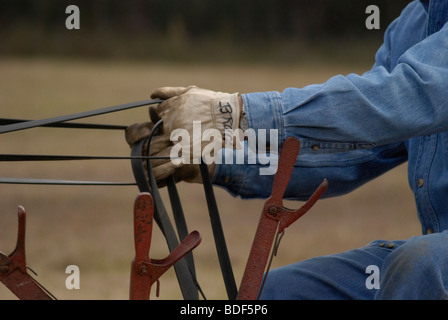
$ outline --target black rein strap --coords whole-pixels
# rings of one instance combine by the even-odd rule
[[[170,252],[177,248],[180,243],[168,215],[157,187],[155,179],[152,175],[152,170],[146,170],[150,173],[149,182],[146,178],[145,170],[142,161],[135,159],[131,161],[133,173],[140,191],[141,192],[148,192],[152,195],[155,205],[154,218],[166,239],[167,244]],[[194,272],[192,272],[185,259],[181,259],[174,266],[182,294],[185,300],[198,300],[199,296],[198,293],[197,282],[193,277]],[[143,147],[146,140],[142,140],[132,146],[132,156],[141,156],[143,152]]]
[[[220,265],[229,300],[235,300],[238,293],[236,284],[228,252],[217,204],[210,176],[207,165],[204,161],[201,160],[200,167],[207,204],[217,252]]]
[[[149,192],[153,196],[155,205],[155,219],[166,238],[170,251],[178,245],[178,239],[164,207],[152,169],[150,159],[146,160],[148,179],[142,161],[137,158],[143,156],[143,149],[146,142],[149,155],[150,142],[153,135],[163,123],[160,119],[155,125],[148,139],[142,140],[133,146],[131,155],[136,158],[132,160],[132,167],[137,184],[141,192]],[[227,248],[223,230],[210,176],[208,170],[207,166],[202,160],[200,167],[207,204],[220,265],[229,300],[235,300],[238,292]],[[185,262],[182,266],[175,265],[178,280],[185,299],[192,299],[190,295],[197,299],[197,290],[199,290],[204,298],[205,298],[196,280],[194,261],[191,253],[179,262]],[[175,179],[172,175],[166,181],[173,214],[180,239],[182,240],[188,233],[186,222],[179,196],[177,191]],[[192,281],[197,288],[192,288]]]
[[[153,99],[141,101],[134,102],[113,106],[72,114],[59,116],[45,119],[36,120],[32,120],[24,122],[13,123],[8,125],[4,125],[0,127],[0,134],[18,131],[37,127],[41,127],[50,126],[54,124],[58,124],[69,121],[91,117],[135,108],[159,103],[163,100]]]

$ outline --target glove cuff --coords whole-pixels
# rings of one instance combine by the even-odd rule
[[[238,93],[234,93],[232,94],[225,94],[219,95],[214,99],[212,112],[213,122],[213,127],[219,130],[223,136],[223,138],[225,141],[226,131],[232,133],[234,130],[239,129],[240,112]]]

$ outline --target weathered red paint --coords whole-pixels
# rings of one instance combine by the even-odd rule
[[[13,293],[21,300],[50,300],[54,299],[27,273],[25,249],[26,210],[21,206],[18,207],[18,236],[15,250],[8,256],[1,252],[0,253],[0,281]]]
[[[274,240],[276,234],[282,232],[290,225],[306,213],[311,208],[327,189],[328,184],[325,179],[315,192],[305,204],[299,210],[291,210],[283,207],[283,196],[289,181],[299,151],[300,145],[299,140],[292,138],[288,138],[283,145],[279,160],[278,169],[274,179],[272,193],[265,203],[254,239],[237,298],[239,300],[253,300],[257,299],[258,294]]]
[[[134,206],[134,235],[135,249],[136,253],[131,266],[130,295],[130,300],[148,300],[150,297],[151,286],[172,266],[200,244],[201,238],[199,232],[193,231],[180,243],[178,247],[171,252],[165,259],[159,260],[149,258],[149,253],[151,242],[153,222],[154,205],[152,196],[148,193],[142,192],[137,196]]]

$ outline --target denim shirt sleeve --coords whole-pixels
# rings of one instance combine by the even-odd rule
[[[388,63],[390,56],[389,43],[397,42],[393,32],[386,33],[385,43],[376,55],[377,62],[371,70],[361,75],[353,74],[334,76],[324,83],[307,86],[303,88],[288,88],[282,92],[249,93],[243,95],[249,126],[254,129],[278,129],[281,142],[288,136],[300,138],[303,152],[337,152],[361,149],[403,141],[413,137],[434,134],[448,130],[448,100],[445,95],[448,81],[448,23],[440,30],[409,48],[399,57],[395,67],[391,71]]]
[[[407,161],[408,157],[404,143],[396,143],[370,149],[357,150],[350,152],[339,154],[334,153],[313,155],[305,154],[297,158],[289,183],[285,192],[285,199],[305,201],[309,198],[323,180],[328,179],[329,187],[322,198],[338,196],[349,192],[395,167]],[[268,165],[260,165],[260,161],[252,161],[247,160],[258,155],[249,149],[245,142],[244,155],[244,163],[238,164],[236,157],[237,150],[229,149],[223,149],[219,151],[219,157],[226,158],[233,158],[233,164],[226,160],[217,166],[213,179],[213,183],[227,190],[230,194],[244,198],[266,198],[270,196],[275,175],[260,175],[260,168]],[[279,157],[273,156],[268,166],[277,166]]]

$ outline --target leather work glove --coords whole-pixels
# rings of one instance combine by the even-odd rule
[[[240,98],[238,93],[229,94],[229,93],[216,92],[199,88],[195,86],[187,87],[164,87],[156,89],[152,93],[151,98],[156,99],[161,99],[166,100],[159,104],[155,110],[159,119],[163,119],[163,131],[168,134],[172,132],[176,129],[184,129],[189,132],[192,142],[193,134],[193,121],[200,121],[201,125],[201,133],[209,129],[213,129],[218,130],[222,138],[222,146],[229,146],[229,142],[226,141],[226,130],[234,130],[239,128],[240,114]]]
[[[151,162],[153,173],[159,187],[165,186],[164,180],[173,174],[176,182],[183,180],[187,182],[201,182],[201,177],[198,165],[186,164],[175,164],[169,159],[153,159]],[[154,126],[153,122],[147,122],[130,125],[125,132],[125,138],[131,149],[134,144],[143,139],[147,139],[149,136]],[[170,136],[166,134],[159,135],[154,135],[151,140],[150,149],[150,156],[165,157],[170,157],[170,155],[173,144],[170,140]],[[144,142],[142,152],[144,156],[148,155],[147,144]],[[147,177],[147,161],[143,159],[143,164]],[[213,167],[209,167],[209,173],[213,174],[214,165]]]
[[[153,173],[160,186],[164,185],[162,181],[173,174],[175,181],[198,182],[202,181],[198,164],[193,164],[193,152],[194,144],[201,144],[200,148],[201,152],[205,143],[201,142],[201,137],[193,139],[193,121],[200,121],[202,134],[205,130],[212,129],[219,132],[222,138],[221,147],[226,146],[225,129],[233,130],[239,128],[241,97],[236,93],[231,94],[201,89],[195,86],[188,87],[164,87],[155,89],[150,98],[166,100],[155,107],[150,108],[150,117],[153,123],[134,124],[126,130],[126,140],[130,146],[149,135],[155,122],[163,118],[163,126],[160,135],[152,137],[150,149],[151,156],[162,156],[169,157],[174,144],[170,139],[171,133],[177,129],[184,129],[190,134],[190,154],[185,156],[190,156],[190,164],[181,163],[167,159],[152,160]],[[215,168],[215,163],[208,164],[209,173],[213,175]]]

